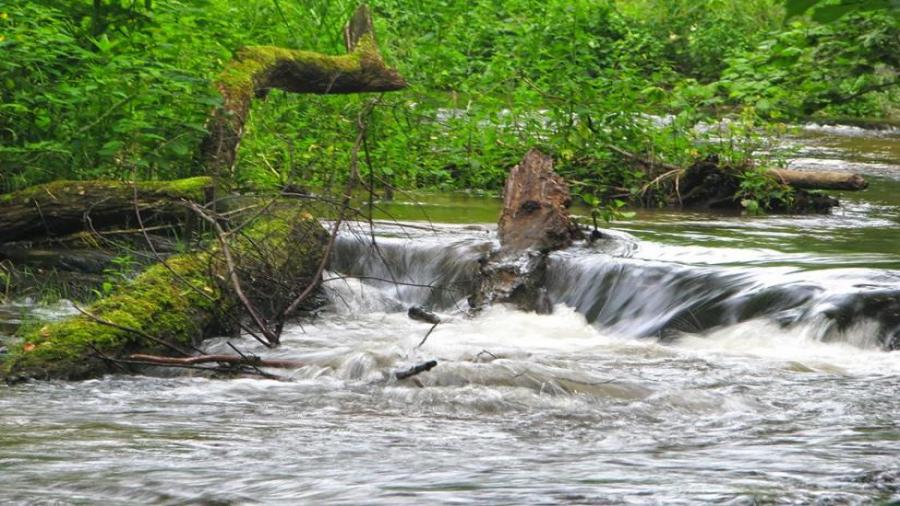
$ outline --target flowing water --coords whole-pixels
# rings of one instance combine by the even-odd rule
[[[612,228],[606,240],[553,255],[549,275],[553,315],[537,315],[497,306],[473,318],[465,316],[465,299],[479,257],[496,245],[492,227],[499,203],[487,198],[435,196],[391,204],[382,213],[417,223],[358,225],[343,231],[326,284],[332,304],[318,316],[289,328],[278,351],[260,350],[242,339],[244,349],[308,363],[284,381],[252,379],[222,380],[182,376],[112,377],[77,383],[44,382],[0,388],[0,497],[4,502],[203,503],[610,503],[843,504],[900,502],[900,351],[888,351],[900,345],[900,151],[897,132],[864,133],[848,128],[809,127],[790,140],[800,149],[793,164],[812,169],[848,166],[874,177],[870,191],[845,196],[845,205],[829,216],[757,217],[650,211]],[[437,368],[401,383],[387,379],[390,371],[431,359],[439,361]],[[406,308],[425,304],[444,318],[420,347],[430,325],[408,319]],[[7,307],[6,319],[16,319],[27,306]],[[209,349],[227,351],[225,340],[212,340]]]

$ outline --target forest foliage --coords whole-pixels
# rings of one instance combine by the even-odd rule
[[[412,84],[408,90],[378,97],[369,121],[363,176],[383,187],[497,191],[510,167],[533,145],[545,146],[559,161],[559,169],[586,200],[630,198],[648,186],[647,176],[609,146],[679,165],[713,153],[735,164],[751,156],[763,130],[777,124],[830,116],[897,117],[899,93],[896,84],[900,46],[897,11],[889,0],[503,0],[371,0],[379,42],[386,59]],[[356,6],[356,0],[38,0],[0,4],[0,192],[61,178],[169,179],[200,174],[197,152],[210,110],[221,102],[210,83],[240,46],[264,44],[342,54],[341,26]],[[275,91],[253,107],[237,163],[238,184],[253,189],[289,185],[323,188],[346,177],[358,111],[374,97],[291,95]]]

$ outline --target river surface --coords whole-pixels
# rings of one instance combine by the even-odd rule
[[[553,255],[549,275],[553,315],[536,315],[497,305],[474,318],[465,316],[465,298],[478,258],[495,245],[494,227],[499,201],[478,196],[412,196],[381,207],[384,221],[345,228],[326,284],[332,303],[319,316],[288,327],[281,349],[258,350],[249,339],[235,340],[244,350],[308,363],[297,371],[277,371],[290,381],[251,379],[222,380],[166,374],[67,383],[49,382],[0,387],[0,502],[143,504],[321,503],[368,504],[429,503],[562,503],[881,504],[900,501],[900,351],[887,351],[900,344],[900,139],[896,131],[873,133],[847,127],[809,126],[790,137],[795,168],[858,171],[870,176],[871,190],[842,196],[844,205],[829,216],[760,217],[644,210],[635,219],[615,224],[605,240]],[[445,318],[419,347],[431,325],[408,319],[406,308],[425,304]],[[434,358],[439,366],[408,381],[388,381],[390,371]],[[0,319],[17,324],[35,306],[26,303],[0,308]],[[37,308],[42,319],[72,313],[71,305]],[[211,351],[228,351],[224,339],[206,343]]]

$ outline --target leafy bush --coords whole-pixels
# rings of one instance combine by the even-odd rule
[[[863,97],[835,105],[835,93],[851,95],[888,82],[898,54],[895,19],[879,11],[850,14],[826,26],[802,19],[782,26],[782,6],[774,0],[470,0],[372,0],[382,52],[412,84],[408,90],[381,96],[369,120],[361,176],[378,187],[499,190],[507,170],[532,146],[542,146],[559,160],[558,168],[581,192],[611,203],[643,191],[649,176],[609,146],[682,165],[708,153],[740,150],[731,143],[712,143],[693,128],[699,121],[713,122],[736,106],[774,118],[797,115],[813,106],[840,113],[872,114],[883,104]],[[342,53],[341,27],[358,2],[349,0],[144,0],[46,0],[3,5],[0,17],[0,190],[61,178],[173,178],[197,173],[196,149],[204,133],[204,120],[219,100],[210,83],[239,46],[266,44]],[[372,96],[309,96],[275,92],[252,108],[238,160],[239,183],[249,187],[297,186],[328,187],[346,175],[359,110]],[[661,123],[648,115],[671,111],[675,120]]]

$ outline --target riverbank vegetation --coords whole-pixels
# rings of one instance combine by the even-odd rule
[[[606,201],[633,199],[653,206],[663,199],[653,191],[656,161],[683,167],[713,154],[730,167],[747,167],[761,146],[759,132],[784,129],[781,123],[834,116],[897,118],[898,17],[885,2],[855,2],[841,10],[841,2],[782,2],[773,0],[507,1],[480,0],[469,2],[383,0],[372,3],[383,53],[412,86],[405,92],[382,97],[370,115],[362,176],[380,188],[498,191],[508,169],[533,145],[542,145],[559,160],[558,169],[583,195]],[[211,83],[242,45],[271,45],[340,54],[344,51],[339,29],[356,5],[349,0],[55,1],[6,4],[0,17],[0,95],[0,186],[5,192],[57,179],[169,179],[202,174],[198,147],[206,132],[206,117],[222,100]],[[238,186],[256,189],[283,187],[322,188],[341,183],[349,166],[357,114],[365,96],[301,96],[275,91],[251,110],[235,173]],[[756,173],[750,170],[742,201],[756,205],[790,197],[785,188],[752,181]],[[777,158],[755,162],[777,166]]]

